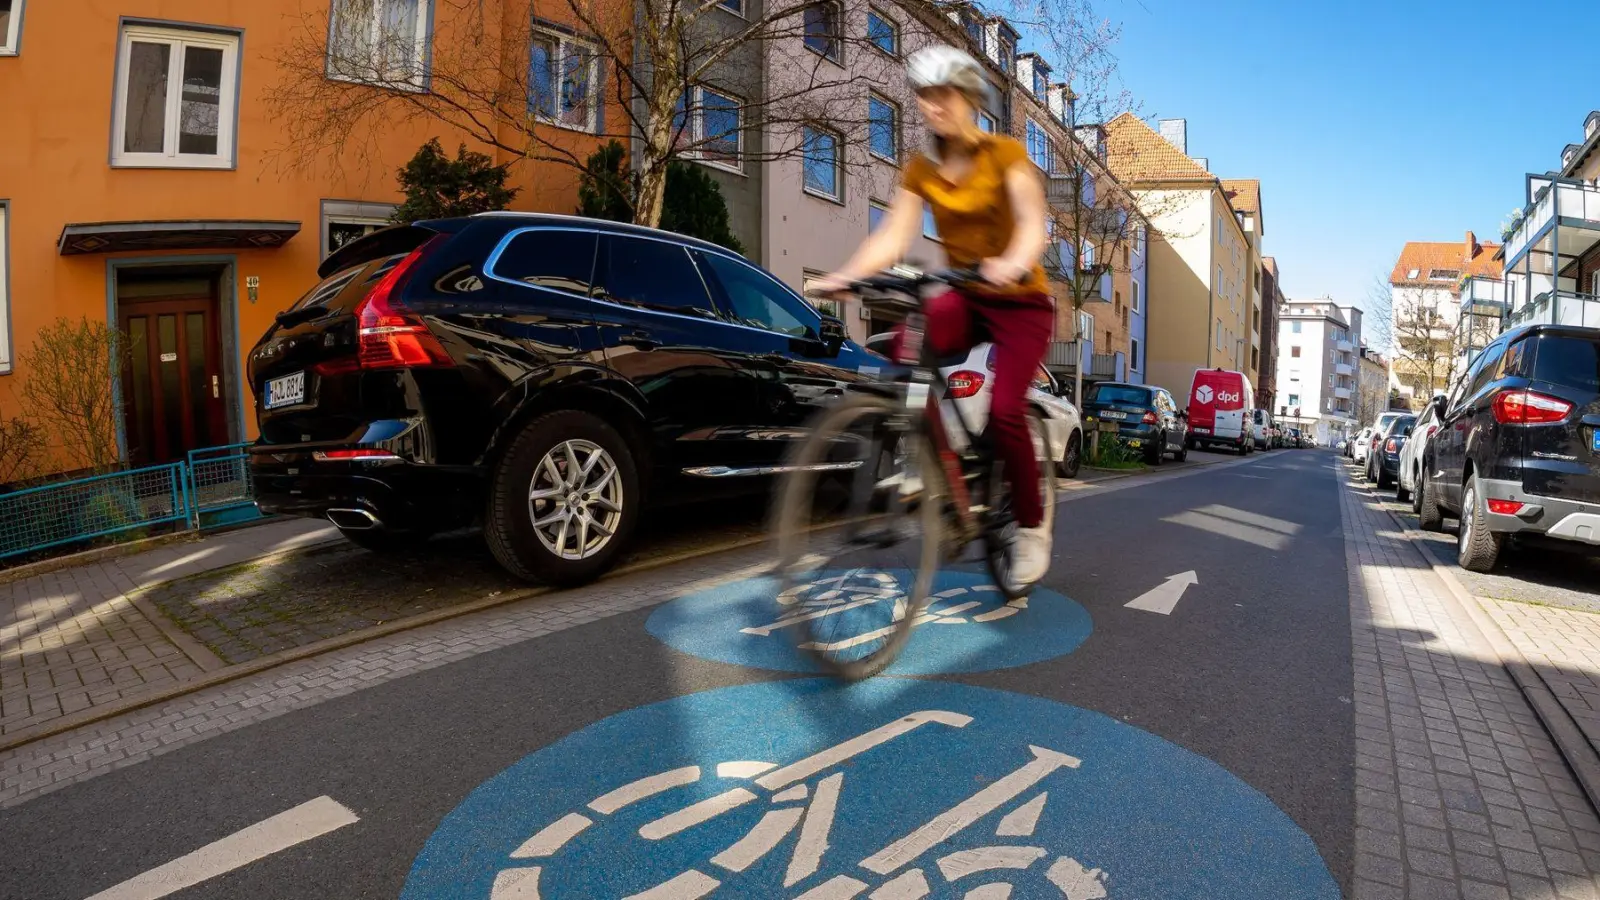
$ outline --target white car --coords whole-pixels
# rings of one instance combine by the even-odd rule
[[[1370,442],[1374,429],[1369,426],[1362,429],[1353,440],[1350,453],[1350,457],[1355,464],[1364,468],[1367,456],[1367,452],[1370,448]]]
[[[1368,480],[1376,482],[1377,476],[1374,467],[1377,461],[1371,453],[1383,439],[1393,421],[1410,413],[1403,411],[1391,411],[1382,413],[1371,427],[1364,431],[1356,449],[1356,462],[1362,466]]]
[[[1056,386],[1053,377],[1041,366],[1028,393],[1028,400],[1043,421],[1049,438],[1057,476],[1075,478],[1081,464],[1083,436],[1080,412],[1075,405],[1056,394]],[[993,368],[994,344],[983,343],[975,346],[964,359],[951,361],[940,368],[953,393],[949,401],[960,414],[968,429],[977,434],[986,426],[993,387]],[[891,331],[869,337],[863,345],[867,350],[886,357],[894,335]],[[960,426],[947,414],[946,427],[953,445],[959,447],[964,440]]]
[[[1414,511],[1420,512],[1421,467],[1428,441],[1441,427],[1438,404],[1430,402],[1419,416],[1406,443],[1401,449],[1397,477],[1397,501],[1402,502],[1411,501]],[[1443,399],[1441,394],[1436,400]]]

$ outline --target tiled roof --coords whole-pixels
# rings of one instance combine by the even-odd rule
[[[1251,213],[1261,218],[1261,208],[1260,181],[1255,179],[1225,179],[1220,182],[1225,195],[1236,212]]]
[[[1117,179],[1125,184],[1169,180],[1214,180],[1214,176],[1131,113],[1123,113],[1107,124],[1107,164]]]
[[[1503,270],[1502,263],[1494,258],[1500,246],[1496,244],[1478,241],[1470,230],[1462,242],[1407,242],[1390,276],[1390,284],[1397,286],[1419,286],[1448,287],[1454,292],[1461,277],[1474,276],[1501,277]],[[1446,278],[1432,279],[1431,274],[1436,271],[1443,273],[1454,272],[1456,276],[1450,276],[1446,286]]]

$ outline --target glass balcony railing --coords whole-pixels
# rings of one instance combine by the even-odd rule
[[[1572,180],[1548,180],[1524,211],[1506,239],[1505,250],[1506,269],[1511,269],[1537,244],[1545,244],[1552,225],[1559,224],[1562,229],[1572,229],[1575,233],[1572,241],[1564,240],[1560,249],[1563,255],[1583,251],[1600,239],[1600,187]]]
[[[1461,310],[1463,314],[1490,317],[1504,317],[1508,310],[1506,284],[1501,280],[1482,277],[1470,277],[1463,282],[1461,293]]]
[[[1566,291],[1555,291],[1540,294],[1511,314],[1507,321],[1507,328],[1531,324],[1556,324],[1595,328],[1600,328],[1600,296]]]

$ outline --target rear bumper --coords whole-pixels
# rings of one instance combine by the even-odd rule
[[[1212,433],[1197,433],[1195,429],[1190,428],[1187,439],[1191,443],[1202,446],[1211,445],[1216,446],[1239,447],[1243,446],[1248,442],[1253,443],[1253,436],[1244,434],[1228,435],[1219,435]]]
[[[250,475],[258,507],[266,513],[325,519],[331,510],[356,510],[371,518],[377,527],[400,531],[417,529],[442,530],[468,524],[482,501],[482,480],[474,469],[420,465],[399,461],[371,462],[334,462],[315,460],[311,451],[267,448],[251,448],[249,459]]]
[[[1518,482],[1494,479],[1479,479],[1486,500],[1503,500],[1523,503],[1524,507],[1515,514],[1487,513],[1488,525],[1491,531],[1498,533],[1536,535],[1562,540],[1600,546],[1600,504],[1532,494],[1524,491]]]

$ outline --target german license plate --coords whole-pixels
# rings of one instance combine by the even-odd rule
[[[1209,435],[1211,433],[1209,428],[1197,427],[1192,430],[1197,434]]]
[[[301,371],[267,381],[264,407],[268,410],[303,403],[305,398],[305,373]]]
[[[1101,412],[1101,418],[1112,420],[1122,420],[1128,417],[1126,413],[1119,411],[1108,411]]]

